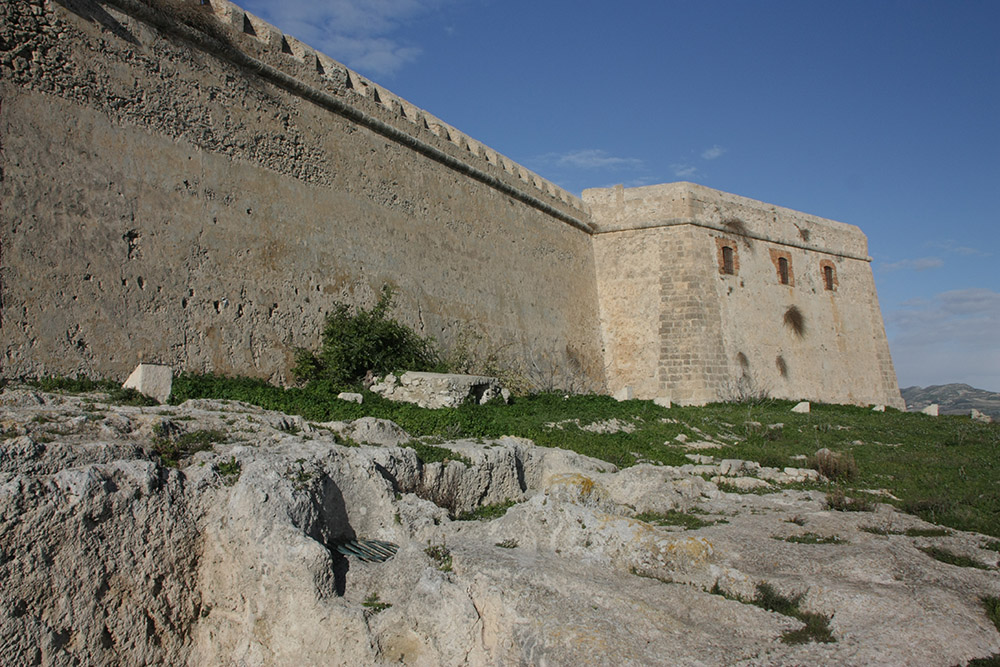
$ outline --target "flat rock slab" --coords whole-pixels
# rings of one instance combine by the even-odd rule
[[[140,363],[123,384],[123,388],[131,388],[155,399],[161,403],[166,402],[170,395],[172,387],[172,370],[169,366],[154,364]]]
[[[490,400],[501,399],[506,403],[509,399],[509,392],[501,386],[500,381],[496,378],[486,376],[421,372],[409,371],[397,377],[391,373],[371,386],[371,391],[391,400],[412,403],[421,407],[434,409],[449,407],[457,407],[468,401],[484,404]]]

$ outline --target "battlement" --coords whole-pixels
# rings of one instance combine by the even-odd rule
[[[257,45],[256,54],[243,53],[248,57],[266,58],[266,66],[255,68],[260,75],[267,77],[273,74],[271,67],[296,80],[303,88],[302,93],[320,103],[332,101],[324,98],[330,93],[355,111],[352,118],[396,140],[402,140],[412,148],[519,198],[589,232],[589,212],[581,199],[390,91],[227,0],[210,0],[204,7],[240,38],[241,46]],[[128,4],[121,0],[111,0],[116,5]]]

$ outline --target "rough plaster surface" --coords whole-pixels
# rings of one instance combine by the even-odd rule
[[[357,664],[474,665],[520,664],[837,665],[910,664],[950,666],[1000,651],[1000,635],[987,618],[978,599],[1000,593],[997,557],[980,534],[954,532],[930,539],[891,533],[929,525],[882,505],[876,512],[831,513],[816,492],[787,491],[763,495],[728,494],[706,478],[781,484],[814,472],[765,469],[751,462],[690,455],[698,462],[676,468],[640,465],[620,471],[605,463],[518,439],[443,444],[471,462],[423,465],[412,450],[393,445],[341,447],[330,429],[349,428],[356,434],[392,430],[389,425],[317,425],[236,402],[194,400],[177,407],[131,408],[104,405],[100,396],[67,397],[8,387],[0,396],[0,415],[5,437],[0,444],[0,646],[9,664],[278,664]],[[803,594],[804,609],[829,616],[836,643],[792,645],[780,642],[781,633],[800,627],[797,620],[707,592],[717,583],[732,595],[749,596],[762,581],[789,595]],[[163,468],[149,449],[155,434],[202,430],[223,430],[228,440],[183,462],[181,469]],[[386,563],[364,563],[335,552],[337,541],[351,538],[389,540],[400,547]],[[716,524],[688,531],[638,521],[636,512],[692,510]],[[918,550],[932,544],[975,558],[992,569],[979,570],[943,564]],[[503,517],[489,521],[454,521],[455,514],[506,500],[518,501]],[[783,539],[808,533],[842,539],[838,544],[795,544]],[[426,553],[429,545],[449,551],[450,566]],[[373,595],[392,606],[378,613],[363,603]],[[219,467],[235,460],[241,465],[238,477]],[[860,527],[887,528],[888,535],[873,534]]]

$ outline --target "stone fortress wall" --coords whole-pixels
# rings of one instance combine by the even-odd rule
[[[862,233],[850,227],[687,184],[586,192],[583,201],[227,1],[33,0],[0,4],[0,166],[0,372],[4,377],[80,373],[124,377],[140,358],[190,370],[248,374],[285,381],[295,347],[316,345],[324,316],[335,302],[369,303],[384,282],[396,286],[400,319],[449,346],[467,333],[563,386],[591,389],[633,387],[637,396],[698,402],[718,397],[728,382],[746,375],[778,396],[900,405]],[[770,319],[756,323],[764,294],[773,310],[796,303],[808,322],[805,336],[784,342]],[[790,251],[797,284],[775,290],[765,285],[770,247]],[[719,238],[738,244],[740,273],[720,276],[716,264]],[[835,263],[839,285],[834,296],[816,289],[815,263],[820,255]],[[787,371],[775,377],[773,356],[785,356]],[[747,225],[725,236],[730,217]]]

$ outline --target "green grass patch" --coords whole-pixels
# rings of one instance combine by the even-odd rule
[[[215,467],[216,472],[221,476],[224,486],[231,486],[235,485],[241,475],[242,469],[241,463],[234,456],[229,459],[231,460],[218,463]]]
[[[982,602],[987,614],[987,616],[1000,632],[1000,597],[993,596],[989,596],[982,598]]]
[[[707,520],[693,514],[675,510],[669,510],[665,512],[644,512],[634,516],[635,519],[658,526],[680,526],[687,530],[693,530],[719,523],[719,521]]]
[[[430,557],[435,564],[438,570],[444,572],[452,572],[453,560],[450,550],[443,544],[439,545],[429,545],[425,549],[425,554]]]
[[[1000,552],[1000,541],[995,540],[991,540],[984,543],[981,548],[994,551]]]
[[[823,536],[813,533],[806,533],[801,535],[796,535],[785,537],[775,536],[774,539],[785,541],[790,543],[803,544],[841,544],[847,541],[836,536]]]
[[[910,528],[903,531],[903,535],[910,537],[940,537],[949,535],[951,531],[943,528],[928,528],[924,529],[920,528]]]
[[[746,604],[751,604],[772,612],[778,613],[799,620],[804,624],[802,628],[785,632],[782,636],[782,642],[790,644],[817,643],[832,643],[836,641],[829,626],[831,617],[801,609],[801,602],[804,597],[804,593],[789,597],[781,594],[769,583],[764,582],[757,584],[755,596],[750,600],[724,591],[716,581],[710,593]]]
[[[415,450],[419,459],[426,464],[426,463],[458,461],[466,465],[471,465],[471,461],[466,457],[447,448],[428,444],[415,440],[402,446]]]
[[[367,609],[370,614],[376,614],[386,610],[392,607],[391,603],[380,601],[378,593],[371,592],[361,604]]]
[[[869,497],[863,496],[850,496],[846,494],[840,489],[835,489],[826,495],[825,503],[828,509],[838,511],[867,512],[873,512],[877,507],[877,503]]]
[[[49,376],[40,378],[26,379],[25,383],[42,391],[53,393],[81,394],[98,392],[106,395],[108,403],[132,406],[152,406],[159,405],[158,401],[130,388],[123,388],[120,384],[110,380],[95,380],[80,375],[75,378]]]
[[[485,521],[492,520],[503,516],[512,507],[517,503],[513,500],[508,500],[503,502],[481,506],[469,512],[462,513],[456,517],[456,520],[463,521],[472,521],[470,520]]]
[[[969,557],[954,553],[944,548],[933,546],[919,548],[924,553],[941,562],[961,567],[966,567],[980,569],[992,569],[988,565]]]
[[[171,437],[153,437],[152,447],[160,457],[164,465],[178,468],[180,461],[198,452],[210,450],[214,444],[226,442],[227,434],[217,430],[198,430]]]

